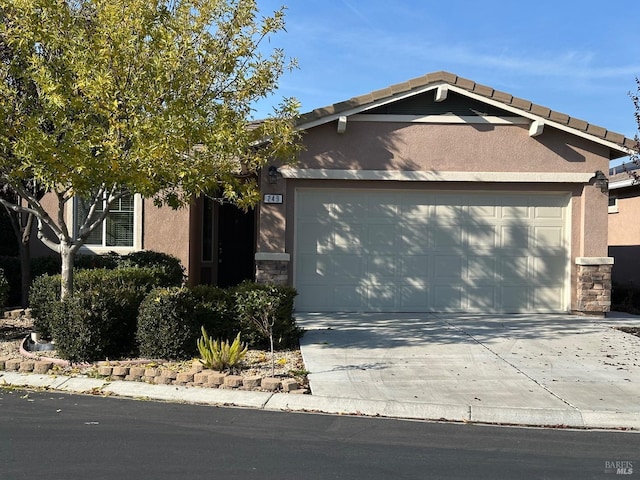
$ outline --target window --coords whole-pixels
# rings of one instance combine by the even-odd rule
[[[610,195],[609,198],[608,209],[608,213],[618,213],[618,197]]]
[[[103,223],[90,233],[85,244],[87,247],[127,247],[131,248],[135,246],[136,238],[136,231],[135,227],[136,219],[136,210],[141,210],[136,205],[136,197],[128,195],[112,202],[110,209]],[[82,198],[77,198],[75,204],[75,220],[76,230],[83,223],[87,216],[90,204]],[[106,200],[96,209],[96,215],[103,211]]]

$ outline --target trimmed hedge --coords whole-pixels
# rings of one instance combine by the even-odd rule
[[[141,356],[147,358],[159,358],[172,360],[193,358],[197,350],[196,344],[200,330],[200,319],[197,311],[197,300],[193,293],[186,287],[173,287],[167,288],[155,289],[149,293],[140,306],[137,322],[137,330],[136,335]]]
[[[73,362],[87,362],[112,357],[109,343],[110,335],[115,323],[111,315],[112,311],[109,300],[105,295],[101,295],[97,292],[78,292],[62,301],[55,302],[49,324],[56,341],[56,349],[60,356]]]
[[[114,321],[121,325],[117,328],[118,334],[111,332],[122,345],[118,350],[120,355],[135,351],[135,322],[139,306],[146,294],[156,287],[167,287],[171,286],[165,273],[162,269],[128,267],[111,270],[106,269],[82,270],[76,272],[74,278],[74,296],[89,292],[97,293],[119,308],[114,313]],[[56,329],[49,323],[60,301],[61,275],[50,276],[45,275],[35,279],[30,290],[30,303],[34,320],[34,328],[46,338],[53,338],[57,340],[59,335],[66,335],[63,325],[58,324]]]
[[[151,251],[141,251],[128,254],[118,260],[118,268],[136,267],[141,268],[154,268],[162,270],[164,274],[163,284],[179,286],[183,284],[186,278],[185,274],[185,270],[179,259],[171,255],[159,252]]]

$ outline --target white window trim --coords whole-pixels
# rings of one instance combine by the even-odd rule
[[[134,219],[133,246],[124,247],[122,246],[110,246],[84,245],[79,249],[78,253],[83,254],[105,254],[110,252],[114,252],[118,254],[125,254],[142,250],[143,216],[143,198],[138,194],[134,194]],[[72,220],[68,223],[71,224],[74,232],[76,232],[78,227],[75,216],[76,200],[67,203],[66,214],[67,218]]]
[[[611,196],[609,197],[615,200],[614,205],[609,205],[608,208],[608,213],[617,213],[619,212],[618,205],[618,197],[616,196]]]

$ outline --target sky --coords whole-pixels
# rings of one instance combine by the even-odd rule
[[[287,56],[296,58],[300,68],[282,76],[275,96],[257,104],[256,118],[264,118],[283,97],[296,97],[301,104],[301,113],[338,102],[433,72],[444,70],[633,138],[638,130],[629,93],[637,91],[636,77],[640,77],[640,30],[637,26],[637,0],[475,0],[258,0],[258,6],[265,14],[286,5],[286,31],[271,38],[267,47],[282,48]]]

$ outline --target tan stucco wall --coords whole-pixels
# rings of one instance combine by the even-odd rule
[[[614,246],[627,245],[640,245],[640,196],[630,196],[620,195],[618,198],[618,212],[608,214],[609,236],[609,244]],[[611,191],[611,195],[616,195],[615,191]]]
[[[455,124],[449,125],[358,122],[348,123],[347,130],[344,134],[337,134],[335,122],[312,129],[304,135],[305,150],[300,154],[298,168],[320,168],[386,170],[482,171],[529,172],[593,172],[597,170],[608,171],[607,149],[591,142],[547,127],[539,137],[529,137],[528,128],[520,126]]]
[[[191,205],[178,210],[174,210],[168,207],[155,207],[151,199],[144,199],[142,249],[164,252],[176,256],[187,270],[188,276],[192,268],[189,237],[190,233],[190,215]]]

